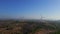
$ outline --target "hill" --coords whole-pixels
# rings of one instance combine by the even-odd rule
[[[1,21],[0,19],[0,34],[60,34],[60,26],[59,28],[60,24],[60,23],[58,23],[54,21],[38,21],[34,20],[36,21],[32,20],[26,20],[22,21],[14,20],[3,20]]]

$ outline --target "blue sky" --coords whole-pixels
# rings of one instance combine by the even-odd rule
[[[41,14],[45,19],[60,19],[60,0],[0,0],[0,18],[14,18],[15,20],[15,18],[19,19],[19,18],[32,19],[40,19]]]

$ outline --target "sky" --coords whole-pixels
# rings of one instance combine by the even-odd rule
[[[56,20],[60,19],[60,0],[0,0],[0,19],[10,18],[17,19],[23,18],[24,19],[40,19],[41,17],[41,16],[45,19],[58,19]]]

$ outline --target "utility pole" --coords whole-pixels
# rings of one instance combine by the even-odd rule
[[[43,20],[41,15],[41,22]]]
[[[43,18],[46,18],[41,15],[40,17],[40,21],[43,21]]]

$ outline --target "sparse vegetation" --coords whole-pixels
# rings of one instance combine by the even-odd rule
[[[48,34],[46,33],[53,34],[60,34],[60,26],[59,28],[60,23],[52,22],[53,23],[49,22],[47,23],[43,22],[31,21],[23,21],[25,22],[21,21],[16,21],[12,20],[8,21],[10,20],[6,20],[4,21],[0,21],[0,34],[38,34],[36,33],[41,34],[39,33],[43,34]],[[56,24],[57,24],[57,25],[56,26]],[[44,33],[42,33],[42,32],[43,32]]]

